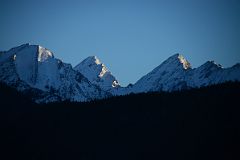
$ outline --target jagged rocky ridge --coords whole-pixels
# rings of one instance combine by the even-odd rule
[[[74,67],[74,69],[82,74],[90,81],[98,86],[102,89],[107,91],[111,91],[113,89],[111,88],[116,88],[120,87],[120,85],[117,80],[111,73],[103,63],[95,56],[90,56]]]
[[[15,87],[20,91],[26,92],[26,91],[34,89],[42,92],[48,96],[40,96],[40,98],[37,94],[34,98],[35,101],[40,102],[49,102],[62,100],[81,101],[86,101],[101,98],[108,97],[110,94],[102,90],[97,86],[93,84],[86,78],[80,73],[74,70],[70,64],[63,63],[61,60],[55,58],[51,52],[45,48],[35,45],[24,44],[18,47],[13,48],[6,52],[2,52],[0,55],[0,80],[5,83],[11,86]]]
[[[25,44],[18,47],[13,48],[8,51],[0,52],[0,81],[5,83],[23,92],[32,94],[35,101],[39,103],[44,102],[49,102],[66,100],[77,101],[89,101],[89,100],[105,98],[114,95],[125,95],[131,93],[136,93],[158,91],[171,91],[194,88],[217,84],[229,81],[240,81],[240,64],[237,64],[232,67],[224,69],[222,66],[212,61],[209,61],[197,68],[192,68],[189,62],[180,54],[176,54],[170,57],[165,61],[146,75],[141,78],[134,84],[127,87],[121,87],[117,80],[100,60],[95,56],[90,56],[73,68],[70,64],[67,64],[56,58],[51,51],[38,45],[33,45]]]
[[[159,91],[173,91],[180,90],[184,89],[197,88],[210,85],[217,84],[229,81],[240,81],[240,64],[237,64],[230,68],[224,69],[221,65],[217,64],[213,61],[209,61],[197,68],[192,68],[190,64],[183,56],[179,54],[175,54],[169,58],[149,73],[136,82],[131,89],[131,92],[138,93],[142,92]]]

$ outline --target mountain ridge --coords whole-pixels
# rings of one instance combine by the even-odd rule
[[[133,93],[170,91],[182,90],[201,87],[211,85],[222,83],[229,81],[240,81],[240,62],[228,68],[224,68],[213,61],[208,61],[202,65],[196,68],[192,68],[190,63],[182,55],[178,53],[171,56],[147,74],[138,80],[135,84],[122,87],[116,78],[100,60],[95,56],[89,56],[77,65],[73,67],[59,59],[55,58],[54,54],[49,50],[39,45],[24,44],[6,51],[0,53],[0,81],[16,88],[21,91],[25,91],[33,89],[38,90],[46,94],[48,98],[42,98],[42,100],[36,97],[36,101],[40,103],[45,102],[58,101],[59,99],[55,97],[61,97],[61,100],[80,101],[87,101],[95,99],[100,99],[112,96],[123,95]]]
[[[154,91],[172,91],[186,89],[203,87],[204,86],[216,84],[221,83],[228,81],[240,81],[240,65],[236,64],[231,67],[227,68],[223,68],[220,64],[218,64],[213,61],[207,61],[202,65],[196,68],[192,68],[190,63],[180,54],[175,54],[167,59],[154,69],[150,72],[141,78],[134,84],[132,88],[132,92],[136,93]]]
[[[120,85],[118,82],[118,81],[101,61],[95,56],[89,56],[77,65],[73,69],[79,72],[87,78],[88,78],[88,80],[97,85],[105,91],[110,91],[114,88],[120,87]]]
[[[23,91],[27,90],[31,88],[37,89],[48,93],[52,92],[62,98],[62,100],[82,101],[86,101],[105,97],[109,94],[100,89],[96,86],[91,84],[82,74],[74,70],[70,64],[65,63],[58,59],[56,59],[50,51],[38,45],[33,45],[25,44],[18,47],[13,48],[8,51],[1,54],[0,59],[1,66],[0,67],[1,72],[0,75],[0,80],[5,83],[10,85],[14,85],[18,90]],[[23,87],[19,87],[21,83]]]

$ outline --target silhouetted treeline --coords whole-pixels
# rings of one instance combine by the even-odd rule
[[[228,83],[197,89],[168,93],[149,93],[123,96],[83,103],[75,103],[65,102],[39,105],[31,102],[29,95],[23,95],[8,87],[2,84],[0,86],[0,124],[1,130],[0,139],[0,143],[3,148],[1,156],[4,156],[10,159],[97,159],[121,160],[131,159],[145,159],[149,160],[156,159],[200,159],[239,159],[240,117],[240,83],[236,82],[228,82]]]

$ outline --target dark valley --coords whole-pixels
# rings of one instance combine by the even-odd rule
[[[37,104],[31,101],[31,94],[24,94],[1,83],[0,93],[1,143],[3,159],[110,159],[201,159],[238,159],[239,155],[240,107],[239,109],[240,87],[240,82],[227,82],[227,83],[205,87],[198,89],[170,92],[157,92],[125,95],[89,102],[72,102],[68,101],[45,104]]]

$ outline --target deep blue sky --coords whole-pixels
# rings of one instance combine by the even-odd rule
[[[240,61],[240,0],[144,0],[75,0],[77,1],[65,0],[0,0],[0,50],[7,50],[15,46],[25,43],[38,44],[51,50],[57,57],[74,66],[85,58],[91,55],[96,55],[101,61],[105,63],[111,72],[115,75],[122,85],[126,85],[134,82],[157,66],[170,56],[176,53],[181,53],[189,60],[193,67],[196,67],[208,60],[214,60],[218,63],[221,63],[224,67],[228,67]]]

